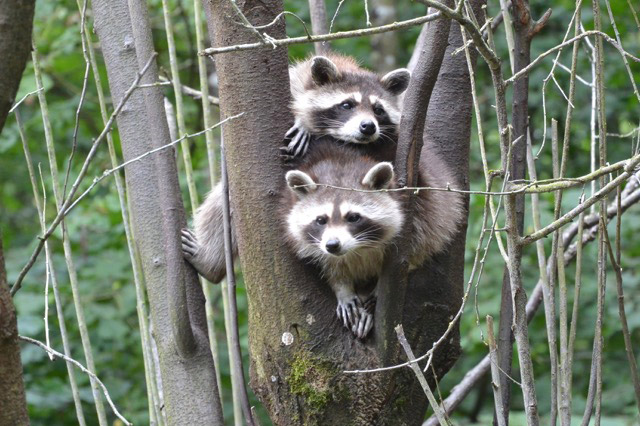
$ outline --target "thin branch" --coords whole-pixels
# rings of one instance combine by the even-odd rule
[[[232,328],[226,332],[231,336],[231,366],[233,373],[239,380],[240,387],[239,391],[239,395],[243,413],[246,423],[250,426],[254,426],[254,422],[248,398],[245,382],[238,328],[238,316],[236,298],[236,284],[234,270],[234,262],[232,245],[230,204],[229,201],[229,189],[223,131],[221,139],[221,170],[223,225],[225,258],[227,275],[229,309],[230,319],[229,324]]]
[[[105,170],[101,176],[95,177],[90,186],[80,195],[77,198],[65,211],[65,215],[69,213],[98,183],[115,172],[133,163],[141,160],[151,155],[166,149],[172,147],[186,139],[196,137],[216,128],[227,122],[239,117],[245,113],[240,113],[223,120],[209,128],[200,131],[192,134],[187,134],[165,145],[155,148],[125,162],[112,169]]]
[[[101,388],[106,399],[116,416],[127,426],[131,426],[132,424],[122,416],[115,406],[106,387],[100,379],[93,373],[86,368],[79,362],[74,359],[56,351],[47,345],[37,340],[21,335],[17,337],[23,341],[40,347],[50,355],[64,360],[80,369],[83,372],[96,381]]]
[[[560,50],[576,41],[593,35],[597,35],[603,38],[619,51],[621,55],[626,57],[636,62],[640,62],[640,58],[633,55],[627,52],[610,36],[603,32],[594,30],[590,30],[582,33],[542,53],[527,66],[503,82],[507,85],[512,83],[527,73],[547,56],[558,50]]]
[[[19,101],[14,104],[8,112],[9,113],[11,113],[18,108],[20,104],[21,104],[29,97],[35,94],[37,94],[41,91],[45,89],[42,87],[43,88],[38,88],[37,90],[30,92],[24,95]]]
[[[446,418],[446,415],[438,403],[433,393],[430,388],[428,383],[420,367],[417,363],[413,362],[410,365],[416,376],[432,408],[441,425],[445,426],[449,426],[451,425],[450,421]],[[410,345],[406,339],[402,325],[397,325],[395,329],[398,339],[404,350],[407,357],[410,362],[416,360]]]
[[[490,351],[489,357],[491,362],[491,367],[492,387],[494,398],[495,409],[497,414],[496,417],[498,426],[506,426],[504,409],[501,391],[499,387],[500,379],[500,372],[498,368],[499,364],[498,356],[498,352],[494,335],[493,318],[489,315],[486,316],[487,328],[487,334]]]
[[[620,215],[618,215],[618,220],[616,226],[617,231],[616,248],[616,252],[615,256],[606,227],[604,229],[605,243],[606,243],[610,259],[615,273],[618,299],[618,308],[625,345],[625,350],[629,364],[630,371],[634,388],[634,393],[639,412],[640,412],[640,379],[632,341],[624,305],[624,295],[622,273],[622,268],[620,264]],[[620,204],[620,199],[618,196],[618,207]]]
[[[438,19],[442,15],[439,13],[433,13],[425,16],[371,28],[350,31],[346,31],[314,36],[306,36],[282,39],[272,39],[269,44],[259,43],[252,43],[221,47],[204,49],[200,54],[210,56],[225,53],[258,49],[258,48],[287,46],[291,45],[326,41],[365,36],[399,30],[416,26]]]
[[[524,237],[521,241],[521,245],[527,245],[541,238],[543,238],[571,221],[582,212],[586,210],[599,201],[604,199],[608,194],[614,190],[620,185],[629,179],[632,174],[634,169],[640,162],[640,157],[630,162],[623,168],[624,172],[604,186],[592,196],[562,216],[557,220],[551,223],[538,231]]]

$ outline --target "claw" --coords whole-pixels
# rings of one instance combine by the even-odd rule
[[[301,135],[295,148],[295,152],[292,154],[296,157],[303,155],[306,151],[309,143],[310,138],[310,134],[305,131],[302,131],[298,134]]]

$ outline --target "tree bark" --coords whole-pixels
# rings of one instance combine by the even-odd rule
[[[215,58],[220,84],[220,101],[223,117],[245,112],[242,117],[227,124],[224,129],[233,217],[249,302],[249,333],[251,385],[276,425],[336,424],[369,425],[421,424],[428,401],[411,371],[402,369],[384,373],[344,374],[344,370],[382,367],[384,354],[375,337],[359,342],[335,320],[335,296],[319,277],[318,270],[297,260],[286,248],[280,237],[279,195],[284,189],[284,166],[278,152],[283,136],[293,120],[288,108],[289,94],[286,50],[279,48],[222,54]],[[423,354],[440,337],[459,308],[462,292],[464,237],[467,229],[464,223],[457,238],[447,254],[435,258],[424,268],[410,277],[403,319],[408,338],[417,354]],[[468,148],[470,131],[471,99],[467,66],[463,55],[451,56],[452,50],[461,45],[459,26],[453,23],[443,66],[431,98],[424,139],[436,147],[461,176],[461,183],[467,186]],[[256,34],[235,24],[239,19],[227,0],[207,0],[205,4],[212,43],[217,47],[256,41]],[[252,25],[262,25],[271,21],[283,9],[281,0],[249,0],[238,4]],[[439,378],[451,367],[460,354],[458,330],[436,352],[434,363]],[[284,38],[284,25],[280,23],[269,28],[269,36]],[[397,356],[389,362],[402,362]],[[397,346],[395,338],[388,346]]]
[[[164,397],[168,422],[173,425],[222,424],[222,412],[207,335],[204,299],[195,271],[185,266],[180,249],[179,231],[186,223],[178,182],[174,149],[166,149],[140,161],[133,162],[124,169],[132,211],[132,219],[137,246],[140,251],[149,300],[153,333],[158,349]],[[133,22],[126,0],[94,0],[93,5],[96,27],[106,64],[114,104],[118,103],[135,78],[138,71],[151,57],[150,29],[144,15]],[[151,87],[135,91],[117,119],[125,160],[129,160],[170,142],[161,93]],[[182,311],[175,313],[172,298],[181,289],[186,292]],[[157,82],[157,69],[154,63],[143,79],[142,83]],[[190,328],[187,333],[178,332],[185,326]],[[186,324],[178,322],[186,316]],[[145,8],[145,3],[133,6]]]
[[[28,425],[29,421],[26,404],[24,385],[22,376],[23,370],[21,362],[16,313],[7,283],[1,232],[0,234],[0,366],[0,390],[0,425]]]
[[[464,254],[467,226],[465,220],[447,251],[436,256],[410,277],[404,309],[403,322],[407,336],[416,354],[423,354],[431,348],[434,341],[440,338],[447,328],[450,321],[460,308],[464,291]],[[469,189],[469,147],[471,128],[472,100],[469,74],[465,56],[451,54],[463,44],[459,24],[452,22],[449,37],[449,42],[435,87],[430,100],[424,132],[424,144],[431,147],[429,151],[436,152],[459,176],[459,185],[464,189]],[[436,378],[431,375],[430,382],[441,379],[461,355],[459,328],[458,322],[447,340],[436,350],[433,362]],[[417,416],[426,409],[426,402],[421,388],[408,380],[404,387],[397,390],[396,395],[404,395],[408,402],[407,410]],[[483,0],[472,0],[471,5],[477,17],[482,17],[481,8],[487,2]],[[471,53],[474,66],[477,55],[473,49]],[[468,197],[465,197],[465,208],[468,212]]]
[[[0,76],[0,133],[3,129],[9,110],[12,105],[20,83],[25,66],[31,51],[31,38],[35,5],[35,0],[9,0],[0,2],[0,57],[3,61]]]

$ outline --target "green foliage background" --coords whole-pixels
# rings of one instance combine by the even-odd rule
[[[74,211],[67,221],[98,373],[122,413],[136,424],[148,424],[147,402],[132,276],[115,186],[111,179],[100,184]],[[80,15],[75,0],[37,3],[34,37],[43,70],[60,170],[64,170],[71,149],[76,110],[79,102],[85,68],[79,34]],[[0,139],[0,217],[10,279],[12,283],[34,248],[39,225],[15,120],[10,117]],[[43,351],[33,346],[24,346],[22,354],[30,415],[34,425],[68,425],[77,424],[64,362],[50,362]],[[619,321],[613,278],[610,274],[604,325],[605,349],[603,408],[607,424],[631,425],[638,420]],[[461,326],[464,354],[440,385],[443,395],[488,352],[483,340],[485,315],[498,316],[503,263],[494,245],[486,261],[484,274],[463,316]],[[574,371],[573,401],[575,414],[582,413],[587,392],[596,306],[595,245],[586,248]],[[608,132],[626,133],[639,125],[638,103],[618,53],[605,43]],[[622,237],[625,301],[634,343],[640,341],[639,241],[634,238],[640,230],[640,208],[634,207],[624,216]],[[44,257],[40,257],[15,299],[21,334],[44,340]],[[569,175],[576,176],[589,172],[590,89],[579,83],[573,123]],[[183,83],[197,87],[192,1],[171,0]],[[47,185],[47,217],[50,221],[55,213],[38,100],[31,96],[20,106],[35,164],[41,163]],[[543,317],[539,314],[529,327],[541,414],[549,411],[549,361]],[[59,232],[50,240],[74,356],[84,362],[61,245]],[[492,105],[493,95],[485,66],[480,59],[477,75],[490,168],[499,168],[498,137]],[[102,129],[94,83],[92,79],[80,118],[78,149],[71,172],[72,180],[92,141]],[[572,15],[574,3],[568,0],[554,1],[552,19],[533,44],[533,56],[560,42]],[[531,73],[530,109],[534,148],[540,146],[543,130],[541,87],[552,63],[549,57]],[[453,418],[462,425],[478,414],[480,423],[488,424],[492,411],[489,381],[480,385]],[[611,2],[625,48],[636,56],[640,51],[640,34],[625,1]],[[219,287],[214,287],[225,412],[231,414],[229,372]],[[333,43],[334,49],[357,57],[367,68],[381,68],[368,38],[354,38]],[[365,26],[364,2],[345,1],[334,25],[334,30],[352,29]],[[192,139],[191,147],[198,188],[202,199],[209,189],[204,138]],[[149,1],[160,64],[168,70],[168,58],[160,0]],[[475,195],[471,200],[470,226],[468,231],[467,276],[479,232],[483,198]],[[398,32],[394,57],[399,68],[407,63],[420,28]],[[563,123],[567,103],[551,81],[546,91],[547,116]],[[471,184],[474,189],[485,189],[475,128],[472,134]],[[531,290],[539,277],[534,247],[526,249],[523,266],[526,288]],[[609,138],[609,159],[614,163],[631,155],[631,138]],[[88,424],[96,424],[88,378],[79,372],[78,379]],[[241,341],[247,358],[247,303],[241,279],[238,294]],[[203,129],[200,102],[185,98],[189,131]],[[408,0],[396,3],[397,21],[421,15],[425,8]],[[548,142],[538,161],[539,178],[550,178],[551,154]],[[103,148],[91,166],[89,176],[97,176],[110,167],[108,156]],[[52,345],[60,351],[62,346],[52,299],[50,295],[50,318]],[[18,98],[35,89],[32,64],[27,65]],[[285,7],[309,22],[306,2],[288,0]],[[514,385],[513,424],[525,424],[519,413],[523,408],[518,389]],[[552,195],[543,195],[543,223],[552,219]],[[290,48],[291,59],[302,58],[311,52],[311,46],[297,45]],[[579,75],[591,81],[585,50],[581,49]],[[287,18],[289,36],[305,34],[298,20]],[[503,59],[507,57],[503,28],[498,29],[496,40]],[[580,189],[566,193],[564,207],[575,205],[580,193]],[[568,92],[568,73],[556,69],[558,83]],[[547,2],[532,1],[533,16],[540,17]],[[583,20],[587,29],[592,28],[590,11],[584,8]],[[640,83],[640,64],[631,63],[636,83]],[[572,295],[574,266],[569,266],[567,277]],[[570,49],[565,49],[560,62],[570,65]],[[338,1],[328,1],[328,15],[335,13]],[[614,36],[607,16],[603,17],[605,31]],[[496,2],[490,2],[489,15],[497,14]],[[102,81],[108,81],[102,64]],[[189,203],[184,186],[184,205]],[[508,59],[503,67],[509,76]],[[368,2],[372,11],[378,2]],[[527,221],[526,233],[533,229]]]

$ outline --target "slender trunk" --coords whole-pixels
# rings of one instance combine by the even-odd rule
[[[153,335],[157,344],[167,419],[170,424],[222,424],[222,413],[215,376],[215,370],[208,344],[203,293],[194,271],[186,267],[180,251],[179,230],[187,224],[178,185],[174,149],[166,149],[127,166],[125,171],[131,206],[131,215],[148,291]],[[93,0],[95,23],[106,65],[114,104],[120,100],[140,69],[152,56],[150,45],[150,29],[144,16],[137,16],[135,22],[130,16],[130,11],[125,0]],[[169,142],[168,130],[160,91],[148,88],[134,92],[117,121],[122,142],[124,159],[129,160]],[[184,290],[184,304],[179,312],[175,312],[175,293]],[[157,70],[153,65],[142,82],[157,82]],[[144,12],[145,4],[132,4],[138,13]],[[176,334],[176,330],[188,330],[184,333]]]
[[[1,232],[0,235],[0,366],[0,390],[0,425],[29,425],[29,420],[26,405],[24,385],[22,374],[23,370],[20,355],[20,347],[18,341],[18,334],[16,313],[7,283]]]

